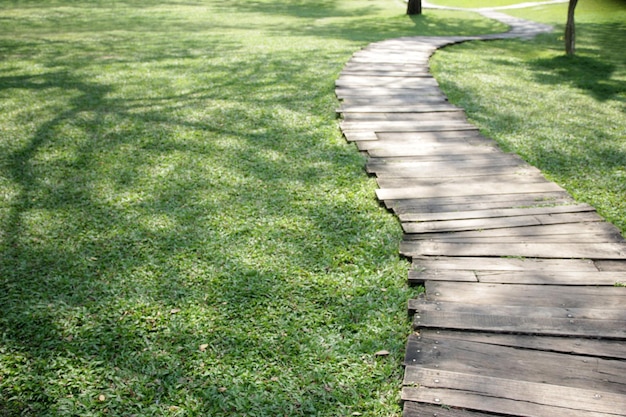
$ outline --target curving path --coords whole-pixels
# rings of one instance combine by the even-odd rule
[[[337,81],[336,95],[341,99],[342,129],[346,139],[368,154],[367,171],[378,177],[377,197],[398,216],[405,233],[399,251],[413,261],[408,278],[411,283],[425,285],[425,295],[409,302],[409,311],[414,317],[415,333],[408,337],[402,395],[405,417],[430,416],[477,416],[496,415],[567,417],[626,416],[626,289],[615,284],[626,281],[626,243],[616,228],[602,220],[593,207],[575,202],[568,194],[514,154],[505,153],[467,121],[464,111],[449,103],[428,70],[428,59],[437,48],[462,41],[530,37],[552,29],[547,26],[511,17],[497,11],[480,9],[480,13],[512,26],[505,34],[465,37],[410,37],[377,42],[354,54]]]

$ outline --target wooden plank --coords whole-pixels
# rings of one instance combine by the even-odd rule
[[[393,88],[420,88],[425,86],[434,87],[438,87],[438,84],[434,77],[430,76],[431,77],[408,78],[403,76],[395,77],[385,76],[387,77],[367,76],[361,75],[357,76],[353,75],[341,75],[335,82],[336,87],[341,88],[357,88],[361,87],[372,88],[376,87]]]
[[[597,268],[602,271],[618,271],[626,273],[626,261],[620,260],[608,260],[606,261],[596,261],[595,263]],[[621,238],[620,241],[624,241]]]
[[[466,131],[428,132],[382,132],[379,136],[382,141],[387,141],[399,143],[402,142],[418,142],[422,144],[434,143],[443,144],[449,143],[452,144],[459,141],[467,141],[468,143],[481,142],[488,142],[495,145],[495,141],[482,136],[477,129],[474,131]]]
[[[464,111],[454,110],[450,110],[448,111],[427,112],[411,113],[401,113],[397,112],[385,113],[362,113],[352,112],[343,114],[343,118],[344,122],[361,122],[368,123],[378,121],[395,121],[399,122],[420,121],[431,121],[436,122],[442,120],[458,120],[467,121]]]
[[[479,184],[460,184],[444,185],[436,187],[422,186],[415,186],[403,188],[382,188],[375,191],[379,200],[392,200],[416,198],[460,197],[463,196],[478,196],[500,194],[514,194],[564,191],[558,185],[548,182],[512,185],[498,182],[491,182],[485,181]]]
[[[539,173],[533,172],[526,175],[517,174],[497,176],[477,182],[475,178],[462,177],[452,178],[436,178],[424,179],[388,177],[383,177],[377,178],[377,182],[382,189],[414,187],[425,187],[434,188],[460,186],[465,187],[483,188],[483,186],[492,187],[496,186],[501,188],[507,186],[515,187],[520,184],[541,184],[550,183]]]
[[[478,282],[478,279],[474,271],[468,270],[426,270],[410,269],[408,275],[408,282],[413,285],[422,285],[426,280],[437,281],[473,282]]]
[[[408,361],[403,385],[419,383],[415,374],[416,368],[435,369],[472,374],[478,372],[483,376],[514,379],[528,382],[545,383],[585,389],[591,388],[597,390],[621,394],[626,394],[626,361],[586,356],[567,353],[526,349],[515,346],[507,346],[490,343],[485,337],[481,342],[461,339],[429,338],[423,336],[419,339],[413,339],[407,348]]]
[[[626,288],[614,287],[576,287],[532,285],[506,285],[482,283],[444,282],[427,281],[426,286],[426,295],[421,297],[428,301],[439,302],[450,302],[470,304],[520,306],[552,307],[556,306],[566,308],[584,308],[598,306],[608,309],[623,309],[626,304]]]
[[[371,131],[344,131],[343,133],[346,140],[351,142],[354,141],[377,141],[378,138],[375,132]]]
[[[417,113],[432,112],[463,111],[462,109],[450,103],[446,102],[445,103],[421,104],[417,104],[405,106],[391,106],[385,105],[371,106],[342,104],[337,110],[338,113],[346,114],[355,113]]]
[[[501,175],[526,175],[540,172],[536,168],[528,166],[522,162],[514,164],[495,166],[487,166],[474,168],[469,172],[463,168],[449,163],[440,170],[430,170],[419,168],[384,166],[366,166],[367,172],[374,174],[378,177],[383,178],[407,178],[420,179],[443,178],[448,179],[461,177],[472,178],[476,181],[483,181],[489,177]],[[470,152],[466,152],[465,155],[474,154],[490,154],[475,146]],[[368,156],[389,156],[394,154],[388,153],[381,154],[375,151]],[[438,153],[431,153],[432,156]]]
[[[622,416],[626,409],[626,395],[587,389],[566,387],[550,384],[521,381],[439,370],[418,369],[414,376],[421,381],[419,388],[404,387],[402,391],[402,399],[406,401],[414,401],[480,410],[503,414],[536,417]]]
[[[439,405],[421,404],[416,402],[406,401],[403,405],[403,417],[493,417],[493,414],[489,414],[478,412],[459,409],[455,409],[448,407],[443,407]]]
[[[534,226],[572,223],[599,222],[604,220],[594,212],[582,212],[580,213],[563,213],[539,215],[471,219],[457,220],[427,221],[418,223],[414,222],[402,222],[403,231],[408,234],[463,231],[472,230],[480,230]],[[504,255],[490,254],[485,254],[484,251],[488,246],[484,248],[475,248],[475,251],[480,251],[481,254],[475,256],[526,256],[524,255],[514,255],[508,254]],[[462,244],[462,242],[439,242],[442,244]],[[452,253],[438,253],[438,255],[442,255],[457,256]],[[433,255],[431,252],[423,254],[428,255]],[[459,247],[453,250],[459,250]]]
[[[397,213],[416,212],[437,212],[458,211],[479,210],[484,209],[507,208],[521,207],[529,205],[544,204],[563,204],[572,203],[575,201],[564,191],[559,191],[555,192],[526,193],[522,194],[506,194],[484,195],[477,199],[473,196],[437,197],[433,197],[428,199],[418,198],[391,200],[385,201],[386,206]]]
[[[415,132],[426,131],[468,130],[477,130],[475,126],[463,120],[434,120],[430,121],[376,121],[366,122],[360,121],[354,122],[346,121],[341,123],[341,129],[344,131],[365,131],[386,132],[403,131],[401,132],[411,131]]]
[[[496,258],[474,257],[415,257],[413,260],[413,268],[418,269],[441,270],[471,270],[494,271],[510,271],[523,272],[527,271],[550,272],[597,272],[598,270],[593,261],[584,259],[551,259],[529,258]]]
[[[585,204],[578,204],[574,205],[548,206],[533,207],[480,210],[449,212],[427,213],[400,213],[398,216],[401,221],[406,222],[415,222],[443,220],[478,219],[482,218],[507,217],[533,215],[557,214],[596,211],[592,206]]]
[[[417,343],[422,338],[429,338],[436,341],[447,340],[456,340],[471,341],[483,344],[505,346],[522,349],[570,354],[584,356],[592,363],[595,357],[622,360],[626,359],[626,351],[624,341],[601,339],[589,339],[570,337],[540,336],[513,334],[502,334],[478,332],[422,329],[418,334],[410,335],[408,339],[405,360],[406,365],[414,364],[413,358],[415,357]]]
[[[431,302],[419,300],[412,305],[416,312],[413,324],[415,328],[438,328],[483,331],[503,333],[513,333],[538,334],[556,336],[573,336],[606,338],[626,340],[626,311],[622,309],[579,308],[571,307],[565,308],[530,305],[526,306],[460,304],[461,303]]]
[[[338,98],[342,100],[344,104],[355,105],[408,105],[417,104],[440,103],[448,103],[447,98],[444,94],[434,95],[418,95],[414,94],[397,92],[397,93],[373,96],[374,95],[352,95]]]
[[[513,154],[443,154],[445,155],[400,157],[380,158],[373,158],[367,163],[368,167],[383,166],[396,167],[400,167],[404,166],[413,168],[420,167],[425,170],[440,169],[445,169],[451,165],[464,168],[469,171],[476,168],[495,166],[518,166],[525,161]],[[376,134],[381,135],[383,131]]]
[[[417,234],[405,234],[405,239],[413,239],[439,241],[489,242],[493,241],[509,243],[531,240],[540,242],[559,241],[567,238],[571,243],[594,242],[618,242],[622,240],[618,229],[612,224],[605,222],[589,222],[585,223],[559,224],[519,227],[450,232]]]
[[[471,257],[480,256],[496,257],[507,256],[516,256],[538,258],[572,258],[595,259],[626,259],[626,243],[560,243],[556,244],[546,243],[484,243],[480,244],[448,242],[411,241],[403,241],[400,246],[401,254],[408,257],[424,255],[431,256],[467,256]]]
[[[582,272],[573,272],[569,271],[557,272],[535,271],[518,271],[514,272],[469,270],[433,270],[411,269],[408,274],[408,280],[410,284],[419,285],[427,281],[446,281],[512,284],[550,285],[571,286],[614,286],[619,283],[626,283],[626,278],[623,273],[610,271]]]
[[[384,157],[407,156],[424,156],[449,155],[447,151],[447,147],[441,146],[426,147],[402,144],[398,145],[389,145],[378,143],[379,146],[373,147],[367,150],[371,157]],[[491,154],[499,151],[496,147],[488,146],[479,146],[467,145],[465,146],[457,146],[454,152],[463,151],[463,155],[476,154]],[[422,170],[417,172],[415,176],[415,169],[408,175],[404,178],[413,178],[421,176],[426,173]],[[445,167],[444,172],[450,172],[452,168],[455,172],[459,173],[460,171],[457,167]],[[433,172],[426,172],[431,178],[437,174]],[[386,177],[400,177],[403,175],[386,175]],[[466,170],[466,174],[469,174]]]
[[[349,88],[344,87],[335,89],[336,96],[340,99],[355,97],[382,97],[398,95],[399,96],[414,96],[418,97],[431,95],[437,97],[445,97],[439,88],[434,86],[422,86],[424,87],[402,88],[368,87],[370,88],[361,87]]]

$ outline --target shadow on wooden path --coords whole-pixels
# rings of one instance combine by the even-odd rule
[[[513,154],[505,153],[467,121],[463,110],[449,103],[428,71],[428,58],[438,47],[468,40],[534,36],[551,28],[486,10],[485,14],[503,21],[513,27],[509,33],[479,37],[410,37],[375,43],[353,55],[337,82],[336,94],[341,99],[342,129],[346,139],[368,154],[367,171],[376,175],[380,188],[376,196],[399,217],[405,233],[399,252],[412,259],[409,282],[425,285],[425,295],[409,302],[409,312],[413,315],[415,333],[409,337],[406,351],[403,396],[405,417],[510,415],[517,416],[626,416],[626,289],[615,284],[626,281],[626,243],[614,226],[605,222],[590,205],[576,203],[562,188],[546,180],[539,171]]]

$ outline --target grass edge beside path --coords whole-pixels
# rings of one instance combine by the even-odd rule
[[[507,14],[556,26],[553,34],[541,35],[531,41],[472,42],[439,50],[431,60],[431,69],[450,101],[464,108],[470,119],[485,135],[498,141],[504,150],[517,153],[530,163],[542,170],[547,177],[562,186],[578,200],[593,205],[604,218],[618,227],[626,235],[626,77],[626,25],[626,4],[611,0],[595,2],[582,0],[577,9],[577,55],[571,59],[565,56],[562,36],[567,4],[508,10]]]
[[[476,16],[455,12],[438,12],[411,19],[400,4],[382,0],[369,1],[275,2],[172,1],[32,1],[0,4],[0,394],[0,416],[154,416],[399,415],[400,366],[409,329],[405,301],[418,290],[406,288],[407,263],[396,253],[401,232],[396,220],[375,202],[375,182],[364,173],[362,156],[340,136],[335,113],[334,81],[353,52],[373,41],[419,34],[474,34],[502,31],[502,26]]]

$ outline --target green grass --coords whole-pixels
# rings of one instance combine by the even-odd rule
[[[564,187],[579,200],[590,203],[609,221],[616,224],[626,236],[626,49],[626,3],[616,0],[581,0],[576,10],[577,54],[571,58],[564,55],[563,35],[567,4],[510,11],[510,14],[555,25],[554,33],[540,36],[534,41],[509,41],[465,44],[444,49],[436,54],[432,62],[432,68],[443,89],[452,101],[464,107],[472,121],[478,125],[486,135],[494,138],[508,151],[516,152]]]
[[[371,1],[154,1],[18,0],[1,2],[0,13],[0,416],[293,416],[398,415],[402,352],[410,326],[406,316],[406,302],[417,290],[406,287],[407,262],[398,258],[399,224],[374,199],[374,181],[364,174],[362,156],[340,137],[335,112],[334,81],[351,54],[371,41],[414,34],[472,34],[499,31],[504,27],[473,15],[438,11],[409,19],[401,2]],[[373,355],[384,348],[389,356]]]

